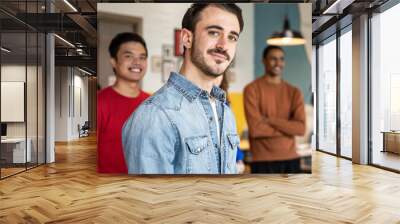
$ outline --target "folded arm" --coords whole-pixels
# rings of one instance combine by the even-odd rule
[[[301,136],[305,134],[305,111],[304,102],[302,94],[299,90],[297,90],[294,95],[292,102],[291,101],[292,106],[290,119],[288,120],[280,118],[268,118],[268,123],[275,128],[280,131],[288,135],[295,136]]]
[[[283,136],[283,133],[279,130],[271,125],[266,117],[261,114],[260,101],[259,97],[254,86],[247,86],[244,91],[244,104],[245,114],[249,129],[249,133],[250,137],[254,138],[258,138],[273,137]]]

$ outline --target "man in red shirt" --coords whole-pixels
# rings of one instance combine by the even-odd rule
[[[149,95],[141,90],[139,83],[143,78],[147,68],[147,59],[148,53],[146,44],[142,37],[134,33],[121,33],[113,38],[109,47],[109,51],[111,58],[111,62],[116,78],[115,84],[102,90],[98,93],[97,116],[97,133],[98,155],[98,172],[103,173],[127,173],[127,168],[125,162],[122,146],[122,126],[131,114]]]

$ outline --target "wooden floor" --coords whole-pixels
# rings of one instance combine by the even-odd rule
[[[25,166],[24,168],[0,168],[1,170],[1,178],[5,177],[21,172],[26,170]]]
[[[96,173],[96,144],[94,138],[84,138],[84,140],[57,145],[56,163],[39,167],[0,181],[0,223],[172,223],[373,223],[400,223],[400,175],[368,166],[352,165],[350,161],[341,159],[321,153],[313,154],[313,174],[291,175],[287,177],[277,175],[205,177],[170,177],[100,175]]]
[[[373,163],[378,165],[386,167],[397,170],[400,170],[400,154],[398,154],[390,152],[382,152],[378,150],[377,150],[373,152]]]

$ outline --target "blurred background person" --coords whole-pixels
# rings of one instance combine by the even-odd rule
[[[139,35],[135,33],[120,33],[114,37],[109,46],[110,61],[117,80],[113,85],[103,89],[98,93],[97,122],[98,134],[97,138],[98,146],[98,172],[103,173],[127,173],[127,168],[124,157],[122,146],[122,127],[124,123],[131,114],[149,95],[149,94],[141,90],[140,83],[146,73],[148,52],[144,39]]]
[[[244,92],[244,99],[245,113],[248,124],[249,130],[250,149],[252,153],[251,173],[297,173],[301,172],[300,157],[296,151],[296,145],[295,136],[302,136],[305,132],[305,113],[303,95],[301,90],[282,79],[282,76],[285,65],[285,54],[283,48],[276,46],[267,46],[263,52],[263,63],[265,71],[264,75],[246,86]]]

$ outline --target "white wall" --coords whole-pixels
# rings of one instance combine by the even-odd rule
[[[249,83],[254,80],[254,37],[255,33],[254,26],[254,4],[246,4],[242,3],[237,5],[242,8],[242,12],[244,23],[244,27],[243,31],[240,36],[236,56],[236,65],[232,70],[235,74],[235,79],[230,84],[229,92],[243,92],[244,87]]]
[[[82,91],[82,99],[81,97],[82,103],[82,116],[80,116],[80,121],[82,124],[86,121],[88,121],[89,112],[88,111],[89,104],[88,99],[89,92],[88,91],[88,76],[75,76],[75,85],[79,85]]]
[[[123,16],[140,17],[143,22],[142,27],[143,31],[142,35],[146,42],[149,51],[148,70],[143,81],[143,90],[150,92],[154,92],[160,88],[163,84],[162,80],[161,73],[156,73],[151,71],[151,60],[152,56],[161,56],[162,45],[167,44],[174,45],[174,29],[181,28],[181,22],[184,14],[191,4],[187,3],[162,4],[152,3],[98,3],[97,6],[98,13],[118,14]],[[241,7],[245,23],[243,32],[240,36],[237,52],[236,64],[232,71],[236,74],[234,82],[231,84],[230,91],[237,91],[241,92],[246,84],[253,80],[253,67],[254,35],[254,4],[237,4]],[[103,63],[109,63],[108,61]]]
[[[26,69],[25,65],[2,65],[1,68],[1,80],[4,81],[20,81],[25,82],[25,77],[26,73],[25,69],[31,70],[33,68],[29,66]]]
[[[77,69],[69,67],[56,67],[55,72],[56,85],[55,98],[55,131],[56,129],[55,137],[55,141],[67,141],[78,138],[78,124],[83,125],[88,119],[88,78],[85,76]],[[77,91],[80,87],[81,93],[81,98],[80,96],[81,103],[77,102]],[[80,114],[78,108],[75,106],[78,104],[82,105],[82,115]]]
[[[76,70],[74,72],[74,87],[75,91],[73,92],[74,96],[71,96],[74,98],[75,102],[74,101],[75,106],[74,107],[75,113],[73,113],[73,117],[71,121],[71,133],[72,138],[76,138],[79,137],[78,128],[77,130],[78,123],[81,127],[83,125],[85,121],[88,121],[88,77],[86,76],[80,76],[83,74]],[[77,90],[80,89],[80,98],[79,100],[78,95]],[[82,110],[80,114],[79,107],[80,106]],[[82,102],[77,102],[80,100]],[[79,72],[78,74],[76,73]]]
[[[68,127],[67,122],[69,114],[68,113],[68,102],[69,98],[68,93],[69,78],[68,73],[68,67],[56,67],[55,70],[55,141],[68,141]]]
[[[307,40],[306,44],[304,46],[307,56],[309,62],[312,63],[312,31],[311,33],[312,27],[312,22],[311,24],[312,18],[312,3],[300,3],[299,5],[298,3],[298,8],[300,16],[300,30],[305,40]]]

